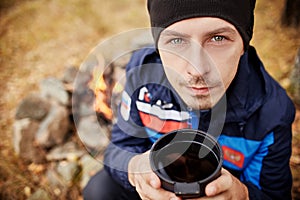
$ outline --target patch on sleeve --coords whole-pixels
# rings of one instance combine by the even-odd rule
[[[131,98],[130,97],[126,91],[124,91],[123,90],[121,103],[120,110],[121,115],[125,121],[128,121],[130,113],[131,102]]]
[[[244,158],[245,158],[244,154],[240,152],[230,148],[226,146],[222,146],[222,148],[224,155],[224,160],[225,160],[240,168],[242,168],[244,164]]]

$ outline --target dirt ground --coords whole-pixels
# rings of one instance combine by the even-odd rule
[[[148,26],[148,21],[144,0],[88,0],[5,0],[1,0],[0,5],[0,89],[1,93],[0,102],[0,158],[0,197],[6,197],[10,199],[26,199],[26,192],[29,187],[33,191],[40,187],[47,187],[44,182],[39,179],[39,174],[32,171],[30,167],[16,157],[12,148],[12,126],[16,107],[22,98],[31,92],[37,90],[39,82],[45,77],[54,76],[60,78],[63,72],[67,66],[79,66],[91,50],[101,41],[115,34],[135,28],[143,28]],[[286,88],[289,84],[289,74],[293,66],[297,50],[300,46],[300,30],[280,26],[280,16],[285,2],[281,0],[268,1],[264,0],[258,0],[255,13],[256,17],[254,32],[252,43],[256,48],[268,71]],[[294,138],[293,143],[293,155],[291,161],[294,177],[294,199],[300,199],[300,113],[298,108],[296,120],[293,127]]]

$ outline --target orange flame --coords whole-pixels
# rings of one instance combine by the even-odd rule
[[[94,107],[95,111],[103,115],[107,120],[111,121],[113,118],[113,113],[111,108],[109,104],[109,97],[111,93],[112,92],[108,89],[111,88],[107,86],[104,78],[103,73],[102,75],[96,83],[95,86],[94,92],[95,96]]]
[[[96,67],[93,72],[93,76],[91,81],[89,82],[89,86],[93,91],[95,96],[94,105],[94,110],[101,115],[108,121],[112,121],[114,116],[113,113],[112,109],[110,105],[111,101],[111,96],[113,92],[113,90],[118,93],[123,90],[123,86],[122,85],[115,82],[112,77],[114,73],[108,73],[110,74],[105,73],[99,74],[99,69]]]

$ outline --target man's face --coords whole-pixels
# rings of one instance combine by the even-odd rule
[[[243,53],[243,41],[240,35],[234,26],[227,22],[218,18],[202,17],[200,18],[192,18],[175,23],[163,30],[158,41],[158,48],[163,64],[165,72],[169,81],[188,106],[194,109],[208,109],[214,106],[220,99],[223,95],[235,76],[240,58]]]

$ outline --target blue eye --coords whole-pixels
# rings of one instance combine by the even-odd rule
[[[212,39],[212,41],[219,42],[223,41],[225,38],[224,36],[214,36]]]
[[[170,42],[175,45],[178,44],[182,44],[183,43],[183,39],[179,38],[175,38],[170,41]]]

